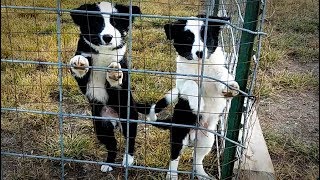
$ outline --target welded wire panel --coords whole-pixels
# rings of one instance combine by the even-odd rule
[[[160,129],[152,125],[161,123],[147,121],[141,113],[138,120],[130,119],[130,108],[134,105],[128,100],[123,106],[128,108],[127,118],[106,119],[105,117],[94,117],[102,121],[124,122],[127,127],[134,122],[138,123],[133,165],[129,167],[122,167],[124,153],[128,157],[128,136],[124,137],[119,129],[115,130],[115,135],[117,142],[117,155],[115,163],[106,163],[107,150],[98,140],[93,127],[90,104],[87,99],[80,91],[77,83],[71,75],[69,61],[74,56],[77,46],[80,30],[74,23],[70,16],[71,10],[83,4],[91,4],[97,2],[92,0],[68,1],[24,0],[6,0],[1,2],[1,135],[2,179],[78,179],[164,179],[168,170],[168,165],[170,161],[170,147],[172,140],[169,131]],[[174,88],[176,79],[199,78],[199,93],[197,97],[200,105],[204,82],[217,81],[228,86],[228,82],[222,82],[201,72],[196,74],[182,74],[176,73],[176,59],[177,54],[172,41],[167,40],[164,28],[164,24],[171,23],[177,20],[196,19],[198,14],[204,14],[203,22],[207,25],[213,21],[207,17],[212,14],[232,18],[222,30],[219,39],[219,45],[225,53],[226,58],[224,64],[231,73],[235,74],[237,65],[241,36],[243,31],[260,35],[262,30],[250,31],[243,29],[245,5],[247,1],[233,0],[212,0],[208,1],[192,0],[142,0],[115,0],[111,3],[118,3],[128,6],[138,6],[143,14],[132,14],[131,7],[129,13],[118,15],[136,19],[129,22],[126,47],[128,67],[120,70],[128,72],[129,86],[125,91],[139,103],[154,103],[161,99],[170,89]],[[243,148],[251,134],[246,134],[253,124],[249,116],[254,103],[252,99],[260,48],[258,41],[256,49],[256,60],[251,63],[253,71],[248,82],[249,91],[240,91],[239,96],[247,97],[246,106],[243,116],[243,125],[239,142],[226,138],[227,123],[230,101],[225,102],[226,109],[220,113],[219,126],[214,130],[209,131],[199,125],[200,121],[194,126],[172,124],[170,128],[179,126],[215,135],[215,142],[210,153],[205,158],[203,162],[204,168],[211,178],[221,178],[222,157],[226,141],[232,142],[238,148],[237,159],[243,155]],[[197,173],[194,167],[195,152],[202,147],[195,146],[196,141],[187,146],[181,157],[178,169],[179,179],[196,179]],[[174,103],[157,115],[160,120],[172,116]],[[111,165],[114,170],[106,173],[100,171],[100,166],[106,164]],[[96,67],[89,67],[106,73],[109,69],[105,67]],[[93,12],[90,16],[100,16],[99,12]],[[218,112],[205,112],[209,114],[218,114]],[[263,22],[259,18],[260,26]],[[208,25],[203,29],[207,31]],[[201,113],[196,113],[199,118]],[[208,32],[204,32],[206,38]],[[205,67],[200,65],[200,69]]]

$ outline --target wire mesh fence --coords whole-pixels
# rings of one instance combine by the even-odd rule
[[[1,179],[8,179],[165,179],[170,159],[170,144],[172,140],[169,131],[159,129],[153,125],[167,125],[162,122],[147,121],[144,115],[140,114],[138,119],[130,119],[130,109],[133,105],[128,98],[126,105],[128,109],[126,118],[111,118],[94,116],[90,110],[90,103],[80,91],[77,83],[71,75],[69,62],[75,53],[80,31],[70,17],[70,12],[81,12],[73,9],[87,3],[97,3],[93,1],[34,1],[6,0],[1,2],[1,158]],[[129,6],[129,13],[112,13],[122,17],[135,18],[135,22],[129,21],[126,47],[128,67],[120,70],[128,73],[128,84],[127,93],[140,103],[155,103],[176,86],[175,82],[176,78],[198,78],[199,89],[198,104],[201,104],[201,95],[203,84],[212,81],[229,86],[228,81],[223,81],[204,74],[204,69],[197,74],[177,72],[176,52],[172,42],[166,39],[164,25],[179,20],[202,20],[205,25],[204,37],[207,36],[209,22],[222,22],[226,23],[219,36],[219,44],[226,56],[224,64],[235,77],[240,86],[239,95],[230,100],[225,100],[224,112],[210,112],[206,114],[219,114],[219,127],[213,131],[200,125],[200,121],[196,126],[170,123],[170,127],[183,127],[215,135],[216,142],[203,162],[204,168],[211,178],[228,179],[232,177],[239,178],[240,168],[245,161],[242,157],[246,153],[245,148],[250,137],[250,129],[254,122],[251,118],[251,114],[254,110],[254,85],[260,54],[262,30],[266,1],[254,0],[243,1],[237,0],[216,0],[198,1],[194,0],[180,1],[150,0],[146,1],[136,0],[127,1],[121,0],[112,2]],[[128,136],[122,136],[120,131],[115,131],[115,136],[118,143],[117,151],[118,155],[114,163],[106,162],[107,153],[105,147],[97,140],[91,118],[103,121],[113,121],[125,123],[128,128],[131,123],[138,123],[133,165],[128,166],[128,162],[123,166],[123,155],[128,157]],[[197,158],[196,151],[201,148],[196,146],[197,137],[194,143],[181,155],[178,171],[180,179],[194,179],[197,175],[193,160]],[[157,115],[159,118],[172,117],[174,104]],[[110,172],[100,172],[100,165],[110,165],[115,169]],[[232,18],[228,21],[210,19],[209,15]],[[92,69],[107,72],[111,68],[91,65]],[[141,8],[141,14],[132,14],[132,4]],[[105,13],[86,11],[94,17]],[[234,164],[237,160],[238,171],[233,172]],[[199,14],[204,14],[203,18],[195,17]],[[201,115],[198,110],[197,115],[199,121]],[[129,134],[130,129],[126,128]]]

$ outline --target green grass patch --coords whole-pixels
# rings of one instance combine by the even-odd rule
[[[281,61],[286,58],[286,51],[282,49],[276,48],[272,43],[273,40],[271,36],[269,36],[264,39],[263,38],[262,50],[259,64],[259,68],[263,71],[266,71],[280,63],[278,62]]]
[[[273,86],[280,87],[287,89],[302,90],[314,89],[318,87],[319,85],[319,80],[312,72],[308,73],[296,73],[290,72],[285,70],[285,71],[278,72],[274,74],[274,77],[272,81]]]
[[[89,154],[91,154],[92,149],[96,148],[94,142],[91,137],[85,134],[67,134],[63,137],[64,149],[64,156],[69,158],[82,159]],[[44,149],[47,149],[47,154],[54,157],[60,157],[61,155],[60,142],[60,137],[58,136],[53,136],[55,137],[50,137],[44,145],[45,145]]]
[[[319,86],[319,80],[314,73],[310,72],[304,73],[294,72],[290,72],[287,70],[282,70],[284,71],[279,71],[270,73],[262,72],[258,73],[261,75],[258,78],[258,82],[255,90],[254,91],[257,96],[261,98],[269,98],[273,96],[277,91],[297,91],[316,90]]]
[[[270,98],[278,90],[291,90],[300,91],[318,88],[319,82],[314,73],[292,72],[285,70],[279,71],[279,67],[284,62],[292,59],[305,63],[318,61],[319,51],[319,27],[317,2],[309,0],[281,1],[268,1],[268,23],[266,29],[268,36],[263,41],[258,84],[254,93],[262,98]],[[1,20],[1,58],[53,62],[58,62],[56,14],[43,11],[3,9]],[[22,64],[1,63],[1,106],[17,108],[58,112],[59,108],[58,97],[59,99],[58,72],[57,67]],[[59,157],[60,153],[58,117],[50,115],[41,115],[29,113],[1,113],[2,139],[8,141],[1,147],[5,149],[21,151],[22,144],[26,153],[34,152]],[[174,59],[176,55],[172,45],[166,39],[163,27],[170,19],[152,18],[138,18],[133,25],[132,65],[134,69],[141,69],[174,72],[176,67]],[[307,145],[288,137],[267,133],[266,137],[279,179],[299,179],[304,175],[311,180],[316,178],[318,168],[319,152],[314,145]],[[70,158],[105,161],[106,152],[95,137],[91,121],[76,118],[72,121],[64,117],[63,139],[65,156]],[[164,131],[150,126],[139,125],[139,130],[136,146],[136,164],[146,166],[167,168],[170,158],[169,144],[170,140],[168,131]],[[150,74],[132,73],[132,82],[133,96],[140,102],[154,102],[162,97],[174,84],[174,77]],[[199,1],[189,0],[184,1],[178,0],[159,0],[155,1],[134,1],[133,5],[139,5],[144,14],[180,16],[195,16],[199,11]],[[80,114],[88,114],[89,110],[86,98],[81,94],[75,81],[67,69],[63,69],[62,89],[63,99],[63,111]],[[76,50],[79,29],[72,21],[68,13],[62,13],[61,36],[62,61],[67,64]],[[46,7],[56,7],[56,2],[44,0],[36,1],[32,0],[3,1],[0,5],[14,5]],[[191,148],[181,157],[179,170],[191,170]],[[36,175],[25,173],[7,171],[17,175],[16,179],[26,178],[50,179],[54,174],[47,174],[43,177],[41,172]],[[136,175],[135,179],[164,179],[164,174],[152,174],[148,171]],[[63,0],[61,7],[67,9],[77,8],[85,1]],[[206,167],[212,175],[217,169],[211,164],[216,164],[216,157],[212,155],[205,158]],[[119,150],[123,153],[125,144],[122,136],[118,133]],[[94,167],[87,171],[91,176],[99,171],[99,167]],[[14,166],[21,167],[27,166],[20,161]],[[122,153],[118,153],[117,161],[122,162]],[[39,169],[35,162],[30,169]],[[124,0],[116,0],[115,2],[129,4]],[[57,163],[49,167],[61,167]],[[305,168],[301,166],[304,162],[308,163]],[[85,2],[92,3],[97,1],[91,0]],[[184,180],[189,177],[179,176]],[[76,167],[73,172],[79,172]],[[49,172],[48,168],[42,170]],[[103,173],[101,177],[107,178]],[[26,172],[31,171],[26,167]]]
[[[265,131],[264,134],[266,141],[274,166],[277,179],[314,179],[318,178],[319,172],[318,173],[319,153],[319,144],[314,143],[308,144],[290,135],[279,134],[272,131]]]
[[[270,16],[267,18],[269,23],[266,27],[267,32],[269,33],[272,40],[270,43],[275,49],[279,49],[283,51],[288,52],[288,55],[292,54],[294,55],[294,59],[304,62],[308,62],[318,60],[319,52],[319,12],[317,8],[320,2],[316,1],[306,0],[307,1],[299,0],[292,1],[286,0],[282,1],[270,1],[270,3],[267,3],[268,7],[268,11],[267,12]]]

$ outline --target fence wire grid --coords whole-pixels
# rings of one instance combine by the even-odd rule
[[[118,155],[115,163],[106,163],[106,149],[97,140],[93,129],[92,117],[87,99],[80,91],[78,85],[69,72],[69,60],[73,57],[76,50],[79,33],[79,28],[71,21],[70,12],[81,5],[96,2],[87,0],[72,1],[4,0],[1,4],[1,156],[1,179],[140,179],[165,179],[170,159],[170,139],[169,132],[157,128],[151,125],[164,123],[147,121],[143,115],[136,120],[118,118],[113,120],[129,123],[138,122],[138,133],[136,138],[135,163],[127,168],[121,165],[123,154],[128,154],[126,139],[117,130],[116,135],[118,143]],[[166,40],[163,25],[178,19],[200,19],[189,17],[205,13],[207,18],[201,18],[207,23],[212,20],[208,19],[208,15],[226,16],[231,18],[221,32],[219,43],[226,55],[226,66],[235,76],[241,88],[239,95],[232,99],[242,105],[235,109],[230,101],[226,101],[226,107],[219,120],[219,127],[215,132],[196,126],[184,126],[215,134],[216,140],[209,155],[205,157],[204,166],[207,173],[213,178],[224,179],[239,179],[241,175],[240,170],[245,162],[246,149],[254,122],[252,114],[255,110],[255,84],[260,54],[263,23],[265,11],[265,0],[138,0],[115,0],[107,2],[140,6],[142,15],[118,14],[124,16],[135,17],[135,23],[130,21],[127,42],[128,69],[120,69],[128,72],[130,81],[128,92],[132,92],[133,96],[137,102],[156,102],[175,86],[175,77],[198,77],[202,80],[199,86],[201,92],[202,82],[209,80],[215,80],[227,85],[226,83],[207,76],[176,73],[175,51],[171,42]],[[196,173],[192,165],[192,145],[181,155],[178,171],[180,179],[196,179]],[[251,8],[245,7],[258,5],[258,14],[250,20],[246,19]],[[108,173],[100,172],[100,166],[105,164],[112,165],[116,169]],[[172,115],[172,108],[170,107],[160,113],[158,117],[168,117]],[[230,120],[238,122],[230,117],[236,117],[242,125],[230,128]],[[109,68],[91,67],[105,72]],[[256,24],[253,29],[247,28],[246,24]],[[239,71],[246,72],[244,76],[237,76]],[[243,38],[244,34],[251,37],[251,40]],[[240,49],[248,45],[247,52]],[[105,121],[106,117],[94,117]],[[170,126],[182,126],[177,123]],[[246,67],[246,71],[238,69]],[[234,136],[227,135],[235,132]]]

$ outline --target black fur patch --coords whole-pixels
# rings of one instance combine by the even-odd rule
[[[93,97],[88,96],[88,100],[90,104],[93,117],[94,116],[101,116],[102,110],[107,108],[112,109],[112,112],[122,119],[129,119],[134,120],[138,119],[138,111],[134,100],[132,94],[128,93],[128,72],[124,71],[123,74],[123,78],[121,87],[111,87],[107,80],[105,86],[108,96],[107,102],[102,102]],[[91,14],[84,12],[71,12],[71,16],[75,24],[79,26],[81,32],[76,52],[75,54],[85,56],[89,62],[89,66],[92,66],[99,58],[95,59],[93,58],[99,56],[99,52],[92,48],[89,44],[85,42],[85,39],[89,41],[93,44],[102,48],[102,39],[100,34],[105,27],[110,27],[105,25],[105,18],[100,14]],[[96,119],[94,117],[93,122],[97,138],[103,144],[104,144],[108,151],[107,162],[114,164],[117,153],[117,142],[114,135],[114,126],[110,120]],[[122,48],[125,42],[124,39],[127,33],[129,24],[129,16],[120,16],[111,14],[109,23],[121,33],[122,42],[123,43],[112,49],[106,49],[114,52],[117,49]],[[134,151],[135,139],[137,131],[137,123],[133,122],[129,123],[129,134],[127,134],[127,122],[121,122],[123,137],[129,137],[129,148],[128,150],[129,154],[133,156]],[[88,72],[81,78],[74,76],[82,93],[85,95],[87,91],[87,87],[92,74],[92,69],[90,68]],[[74,10],[96,11],[100,12],[99,4],[84,4]],[[114,5],[113,7],[116,9],[118,13],[129,13],[129,7],[122,5]],[[117,61],[121,64],[121,68],[127,68],[127,60],[125,54]],[[132,6],[133,13],[141,13],[139,7]],[[142,112],[150,111],[149,110],[150,105],[146,105],[144,109],[142,108],[138,109]],[[129,114],[127,106],[128,98],[130,98],[130,103]],[[97,56],[91,56],[91,54],[95,54]],[[117,58],[117,56],[108,58]]]
[[[193,43],[194,43],[195,35],[190,31],[186,29],[185,30],[186,23],[187,25],[187,20],[179,20],[170,24],[166,24],[164,27],[166,35],[168,40],[173,40],[173,44],[178,54],[183,57],[189,60],[193,60],[191,52]],[[206,45],[208,49],[210,55],[214,52],[218,45],[218,42],[220,30],[222,25],[225,25],[222,23],[212,22],[208,22],[208,27]],[[201,37],[202,42],[204,42],[204,37],[205,23],[204,26],[203,24],[199,33]],[[227,21],[231,19],[227,17],[217,17],[211,16],[208,18],[213,19],[223,20]],[[197,16],[201,18],[205,17],[206,16],[200,15]]]
[[[93,44],[98,45],[102,45],[101,40],[99,35],[102,31],[105,25],[104,20],[101,14],[90,14],[83,12],[71,12],[70,14],[75,24],[76,24],[80,27],[81,35],[82,36],[84,37]],[[100,10],[97,4],[85,4],[73,10],[78,10],[93,11],[100,12]]]

